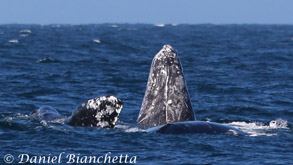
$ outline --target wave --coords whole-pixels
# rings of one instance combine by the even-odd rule
[[[30,35],[26,34],[21,34],[18,36],[22,37],[26,37]]]
[[[71,130],[71,131],[75,132],[75,129],[70,127],[70,129],[66,124],[66,118],[48,122],[43,120],[41,121],[34,120],[30,115],[24,114],[16,113],[18,114],[0,114],[0,128],[6,129],[22,130],[35,129],[49,128],[67,132]],[[279,118],[266,123],[257,121],[252,122],[238,121],[234,121],[227,123],[222,123],[224,124],[232,126],[242,130],[250,134],[249,136],[272,136],[288,134],[293,134],[292,125],[286,120]],[[132,133],[147,132],[147,130],[139,127],[138,125],[125,123],[120,121],[115,127],[116,130],[121,131],[127,133]],[[0,135],[2,130],[0,129]]]
[[[21,33],[32,33],[30,29],[24,29],[22,30],[18,31]]]
[[[137,126],[131,126],[119,124],[114,127],[122,130],[127,133],[142,132],[148,132],[146,130],[142,129]]]
[[[114,24],[110,26],[113,27],[115,28],[119,26],[115,24]]]
[[[233,126],[246,132],[250,134],[250,136],[270,136],[282,134],[287,133],[291,134],[289,133],[291,132],[292,134],[292,131],[289,126],[288,121],[280,118],[278,118],[278,119],[270,121],[268,124],[266,124],[262,122],[252,122],[234,121],[226,124]]]
[[[41,59],[36,62],[39,63],[56,63],[61,62],[51,57],[47,57],[45,58]]]
[[[100,43],[102,42],[98,39],[94,39],[93,42],[96,43]]]
[[[164,24],[156,24],[153,26],[160,27],[164,27],[166,25]]]
[[[7,42],[11,43],[18,43],[20,42],[16,39],[12,39]]]

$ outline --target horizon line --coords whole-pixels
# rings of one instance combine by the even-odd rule
[[[43,26],[52,25],[135,25],[139,24],[144,25],[155,25],[153,26],[159,25],[157,26],[164,25],[162,26],[169,25],[173,26],[184,25],[293,25],[293,23],[131,23],[123,22],[125,23],[119,22],[121,23],[110,22],[107,22],[103,23],[44,23],[46,24],[38,23],[0,23],[0,26],[7,25],[39,25]]]

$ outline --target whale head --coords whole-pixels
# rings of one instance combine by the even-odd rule
[[[96,126],[106,128],[113,128],[118,119],[118,117],[122,109],[123,105],[122,101],[119,99],[113,96],[104,96],[92,99],[91,99],[84,103],[79,106],[73,113],[71,117],[69,117],[68,122],[69,125],[77,126],[81,126],[96,127]]]
[[[148,81],[143,101],[141,107],[139,115],[137,121],[138,124],[146,126],[156,126],[174,122],[195,120],[194,112],[193,112],[182,68],[177,52],[169,45],[164,45],[162,49],[154,56],[151,66],[149,74]]]

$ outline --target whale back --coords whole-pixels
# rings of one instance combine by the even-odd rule
[[[249,135],[249,134],[241,130],[231,126],[223,124],[211,122],[199,121],[188,121],[184,122],[181,122],[171,123],[155,127],[153,127],[147,130],[149,132],[159,133],[166,134],[185,134],[189,133],[196,134],[204,134],[202,133],[209,134],[220,134],[239,135]]]
[[[151,66],[146,89],[143,101],[141,107],[139,115],[137,120],[138,124],[146,126],[156,126],[174,122],[195,120],[194,113],[191,104],[181,64],[178,56],[176,51],[169,45],[164,45],[162,49],[157,53],[153,59]]]
[[[38,109],[35,109],[34,111],[30,113],[30,117],[31,115],[32,117],[41,121],[43,120],[47,121],[51,121],[64,118],[65,117],[61,115],[57,110],[50,106],[42,106]]]
[[[121,100],[113,96],[106,96],[108,97],[102,96],[104,97],[100,97],[88,100],[88,101],[80,105],[73,113],[71,117],[69,117],[68,122],[69,125],[77,126],[81,126],[96,127],[96,126],[106,128],[112,128],[114,127],[123,106],[123,104]]]

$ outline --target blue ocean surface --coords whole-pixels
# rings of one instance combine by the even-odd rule
[[[121,24],[75,25],[17,25],[0,25],[0,154],[0,163],[3,164],[8,158],[4,155],[11,154],[14,158],[14,163],[18,163],[20,159],[19,155],[26,154],[31,158],[35,156],[59,156],[62,152],[61,163],[67,163],[66,155],[73,154],[80,157],[79,162],[75,159],[75,163],[84,163],[89,156],[114,156],[127,155],[136,159],[136,164],[293,164],[293,25],[181,25]],[[176,49],[181,61],[192,105],[197,119],[231,125],[250,133],[250,136],[217,135],[203,134],[164,134],[148,133],[145,128],[139,127],[136,122],[146,87],[150,65],[154,56],[165,44],[170,44]],[[53,122],[44,123],[29,117],[30,112],[44,105],[52,106],[65,116],[70,116],[77,106],[91,98],[113,95],[123,100],[124,105],[115,129],[105,129],[94,127],[76,127]]]

